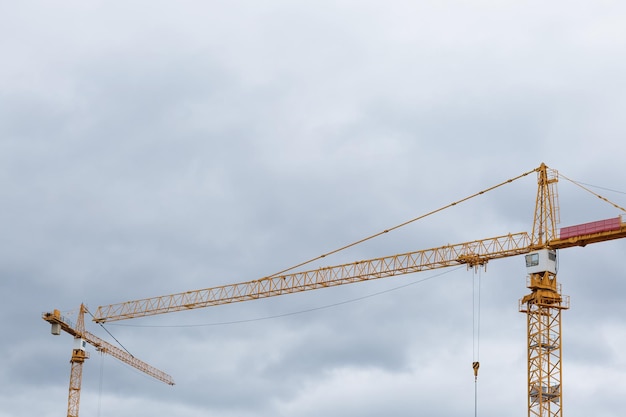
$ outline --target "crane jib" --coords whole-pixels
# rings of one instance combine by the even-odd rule
[[[483,265],[491,260],[523,254],[542,248],[560,249],[626,237],[626,225],[618,218],[584,224],[561,229],[561,238],[552,240],[540,246],[532,245],[529,234],[524,232],[412,252],[288,274],[233,284],[97,307],[93,320],[101,323],[207,307],[270,297],[314,289],[322,288],[435,269],[462,264],[470,266]]]
[[[99,307],[95,312],[93,320],[100,323],[134,318],[270,297],[297,292],[346,284],[464,264],[471,266],[482,265],[491,260],[526,253],[532,249],[528,233],[523,232],[486,239],[478,240],[412,252],[288,274],[269,277],[245,282],[126,302]]]

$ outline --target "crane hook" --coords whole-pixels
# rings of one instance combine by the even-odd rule
[[[479,368],[479,363],[478,361],[474,361],[472,365],[474,373],[475,379],[477,379],[478,372]]]

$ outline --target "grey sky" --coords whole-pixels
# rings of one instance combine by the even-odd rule
[[[93,310],[100,305],[260,278],[425,213],[546,163],[571,178],[608,189],[593,189],[625,207],[626,19],[626,5],[616,1],[502,3],[485,1],[232,1],[26,2],[0,4],[0,231],[0,290],[5,327],[0,342],[0,417],[65,416],[72,340],[67,334],[54,338],[39,314],[57,308],[71,315],[83,301]],[[93,353],[84,368],[81,415],[142,417],[158,415],[235,417],[456,416],[473,414],[472,335],[472,274],[461,267],[251,302],[110,324],[106,328],[136,357],[172,374],[178,385],[163,385],[110,358]],[[626,242],[617,241],[560,251],[559,277],[573,307],[564,314],[564,414],[568,417],[622,417],[625,403],[626,354],[623,259]],[[479,406],[481,416],[526,415],[525,317],[517,311],[519,298],[527,293],[522,258],[493,261],[482,275]],[[536,187],[534,174],[509,186],[325,260],[334,264],[530,230]],[[564,180],[559,183],[563,226],[617,216],[620,212]],[[90,321],[89,330],[113,343],[109,336]]]

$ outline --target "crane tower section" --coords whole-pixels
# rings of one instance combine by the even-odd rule
[[[557,283],[557,251],[550,248],[548,243],[555,237],[559,211],[556,185],[558,178],[556,171],[550,170],[543,164],[538,170],[538,189],[532,238],[537,249],[525,255],[526,265],[528,275],[527,286],[532,292],[520,299],[520,311],[527,314],[527,361],[528,391],[527,396],[529,417],[562,417],[562,385],[561,312],[569,307],[569,298],[561,295],[560,284]]]
[[[526,255],[528,275],[528,287],[532,292],[520,300],[520,311],[527,314],[527,327],[528,403],[529,417],[562,417],[562,407],[561,334],[561,314],[562,310],[569,308],[569,297],[563,296],[556,278],[556,255],[554,251],[543,250]]]

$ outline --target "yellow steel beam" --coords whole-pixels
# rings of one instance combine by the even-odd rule
[[[367,260],[301,272],[273,276],[245,282],[126,302],[97,307],[93,320],[100,323],[134,318],[244,301],[339,285],[464,264],[472,266],[483,264],[490,260],[526,253],[530,250],[530,236],[524,232],[485,239]]]

